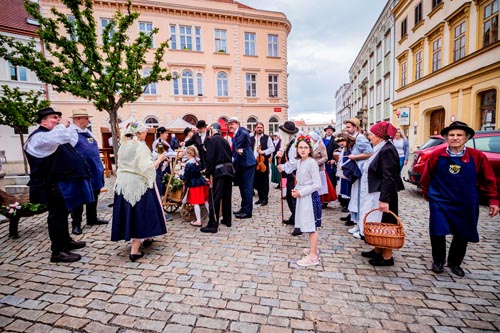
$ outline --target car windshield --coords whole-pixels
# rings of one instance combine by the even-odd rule
[[[440,138],[430,138],[429,140],[419,147],[420,150],[425,149],[427,148],[436,146],[441,144],[444,143],[444,139]]]

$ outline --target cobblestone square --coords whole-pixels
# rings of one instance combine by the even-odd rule
[[[84,235],[74,238],[88,242],[86,248],[76,251],[82,255],[82,261],[70,264],[49,264],[50,249],[46,227],[46,214],[21,220],[19,240],[7,239],[8,223],[0,223],[0,236],[4,247],[0,256],[0,332],[194,332],[230,332],[253,333],[302,332],[489,332],[500,331],[500,240],[498,218],[489,219],[486,206],[482,206],[479,223],[481,242],[469,246],[463,267],[467,275],[463,278],[454,277],[448,270],[438,276],[430,271],[431,254],[427,228],[429,208],[414,186],[405,184],[407,189],[400,193],[400,213],[407,236],[404,248],[395,252],[395,266],[374,268],[359,253],[371,247],[349,235],[341,218],[340,206],[336,203],[323,210],[324,216],[320,235],[321,265],[303,269],[295,264],[308,244],[307,236],[291,237],[291,227],[282,225],[278,190],[271,189],[271,201],[267,207],[254,207],[253,219],[234,220],[231,229],[222,225],[217,234],[204,234],[181,219],[178,213],[174,214],[174,220],[167,223],[168,234],[156,239],[143,258],[132,264],[128,258],[129,249],[125,242],[109,242],[111,225],[84,227]],[[108,178],[106,192],[100,196],[99,217],[111,219],[112,186],[114,178]],[[233,209],[239,204],[238,191],[233,189]]]

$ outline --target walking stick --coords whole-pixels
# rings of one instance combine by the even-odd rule
[[[282,173],[278,168],[280,180],[279,187],[279,196],[281,204],[281,215],[282,219],[281,220],[283,226],[284,224],[284,208],[282,192]],[[277,164],[280,165],[282,157],[278,157],[278,159]]]

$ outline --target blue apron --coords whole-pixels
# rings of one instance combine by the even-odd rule
[[[103,164],[101,160],[98,146],[97,142],[92,135],[86,132],[78,132],[78,142],[74,147],[77,152],[85,159],[89,168],[91,178],[92,190],[97,191],[104,187],[104,169]]]
[[[476,179],[477,177],[474,160],[471,156],[468,163],[462,162],[461,157],[440,156],[439,158],[430,184],[428,193],[430,212],[429,228],[430,236],[441,236],[452,234],[464,240],[471,242],[479,242],[479,235],[477,230],[477,226],[479,213],[478,191],[476,187]]]

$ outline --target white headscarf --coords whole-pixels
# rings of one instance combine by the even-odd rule
[[[321,138],[321,137],[317,132],[313,131],[312,130],[309,134],[309,135],[314,142],[313,147],[313,149],[317,149],[320,143],[318,142],[323,140]]]
[[[144,124],[143,122],[139,121],[134,121],[127,124],[125,130],[124,135],[130,134],[135,136],[136,135],[143,132],[149,128],[149,127]]]

